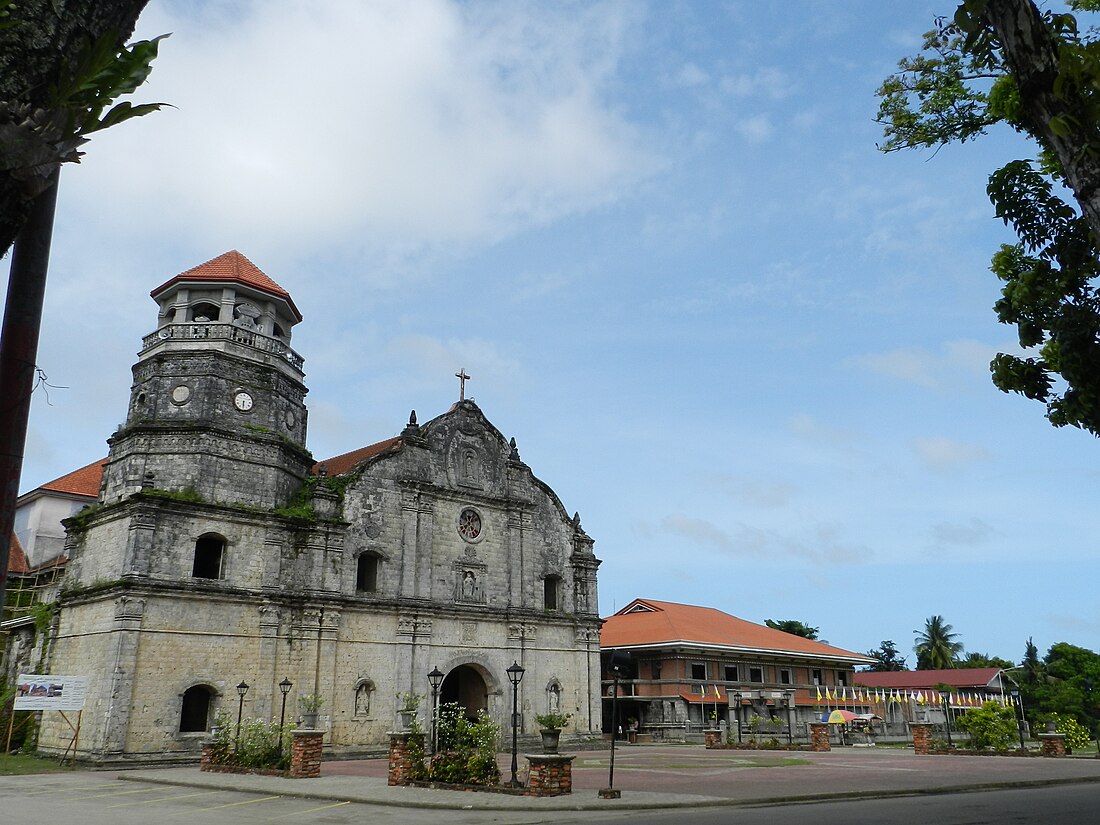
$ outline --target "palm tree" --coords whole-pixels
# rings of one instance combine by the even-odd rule
[[[955,641],[959,634],[953,632],[953,627],[945,622],[942,616],[935,615],[926,620],[924,631],[916,631],[914,651],[917,655],[917,670],[949,669],[954,667],[963,649],[963,643]]]

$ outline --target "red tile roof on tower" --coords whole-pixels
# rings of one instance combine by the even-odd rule
[[[150,295],[154,298],[170,286],[180,281],[233,281],[279,297],[285,300],[299,321],[303,320],[289,293],[268,276],[247,258],[237,250],[231,250],[223,254],[177,275],[151,291]]]
[[[753,623],[711,608],[645,599],[638,599],[604,621],[601,631],[601,648],[667,647],[671,645],[696,645],[760,651],[772,651],[842,659],[858,662],[874,661],[867,656]]]
[[[107,459],[103,458],[42,485],[36,489],[41,490],[95,498],[99,493],[103,472]]]
[[[930,689],[942,684],[957,688],[987,687],[1002,671],[998,668],[956,668],[952,669],[904,671],[864,672],[855,674],[855,683],[867,687],[878,687],[890,689]]]

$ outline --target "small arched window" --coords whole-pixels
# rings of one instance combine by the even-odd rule
[[[560,610],[560,600],[561,578],[555,575],[549,575],[544,578],[544,609],[549,610]]]
[[[364,552],[357,558],[356,581],[356,592],[376,592],[378,588],[378,576],[380,559],[376,554],[369,552]]]
[[[188,316],[188,321],[215,321],[219,320],[220,308],[212,303],[205,302],[196,304],[189,309]]]
[[[204,732],[208,730],[213,704],[214,693],[213,689],[205,685],[196,685],[189,688],[183,693],[179,729],[180,733]]]
[[[216,534],[204,534],[196,541],[193,564],[192,577],[207,579],[223,579],[226,542],[224,538]]]

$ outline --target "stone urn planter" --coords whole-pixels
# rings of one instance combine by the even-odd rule
[[[550,754],[554,754],[558,753],[561,729],[544,729],[539,731],[541,733],[543,753]]]
[[[402,710],[398,712],[398,717],[401,731],[406,732],[411,730],[413,721],[416,715],[416,711]]]
[[[561,732],[572,716],[571,713],[562,713],[554,711],[549,713],[536,715],[536,721],[540,728],[543,750],[544,754],[557,754]]]
[[[314,711],[314,712],[303,711],[301,714],[301,720],[302,728],[308,730],[316,730],[318,722],[318,712]]]

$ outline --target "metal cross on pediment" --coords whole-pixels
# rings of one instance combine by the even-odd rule
[[[465,397],[465,382],[473,377],[467,374],[466,375],[464,368],[461,368],[459,372],[455,373],[455,377],[459,378],[460,382],[460,401],[463,401]]]

